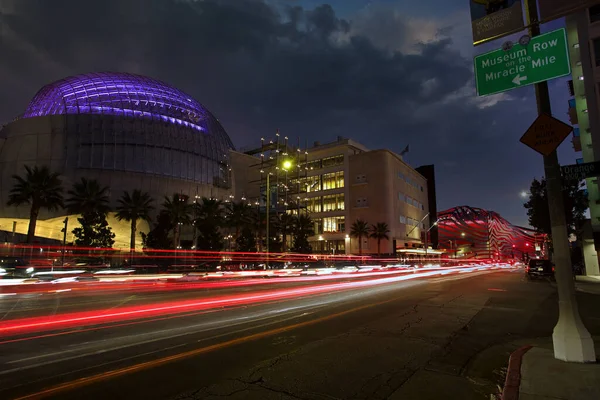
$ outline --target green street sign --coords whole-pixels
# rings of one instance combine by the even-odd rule
[[[571,73],[565,28],[557,30],[532,38],[526,46],[516,43],[508,50],[499,49],[474,57],[477,94],[483,96],[501,92],[545,81],[567,75]]]

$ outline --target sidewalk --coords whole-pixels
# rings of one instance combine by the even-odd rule
[[[600,399],[600,363],[587,364],[563,362],[554,358],[551,341],[544,341],[531,346],[524,346],[511,354],[502,400],[595,400]],[[596,355],[600,354],[600,337],[594,337],[596,350]]]
[[[600,283],[600,275],[592,275],[588,276],[584,275],[577,275],[576,277],[576,281],[579,282],[585,282],[596,283]]]

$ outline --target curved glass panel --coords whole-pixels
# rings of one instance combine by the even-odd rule
[[[232,147],[232,143],[214,116],[197,101],[185,93],[156,79],[128,73],[90,73],[65,78],[45,86],[38,92],[28,106],[22,118],[36,117],[61,114],[97,114],[151,119],[184,126],[215,135],[224,140]]]

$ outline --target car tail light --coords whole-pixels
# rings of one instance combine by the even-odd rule
[[[526,272],[529,272],[530,268],[528,265],[526,268]]]
[[[555,268],[554,265],[552,268],[552,272],[555,272]]]

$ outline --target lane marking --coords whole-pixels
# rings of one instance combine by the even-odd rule
[[[157,335],[179,330],[187,330],[202,327],[202,329],[164,336],[142,341],[137,341],[109,348],[102,348],[71,356],[16,368],[10,370],[0,371],[0,375],[5,375],[11,373],[75,359],[109,352],[170,339],[237,326],[255,322],[259,322],[275,318],[298,311],[299,310],[290,310],[281,312],[267,311],[257,318],[249,319],[253,316],[244,316],[211,322],[192,325],[181,328],[174,328],[150,332],[144,335]],[[56,355],[82,351],[80,348],[34,356],[17,360],[9,361],[5,364],[15,364],[38,359],[52,357]],[[310,305],[303,307],[297,307],[297,309],[316,309],[324,307],[324,305]],[[141,335],[132,335],[118,338],[122,340],[143,336]],[[99,345],[102,341],[91,343]],[[279,320],[281,322],[291,318]],[[256,326],[261,327],[262,325]]]
[[[16,400],[24,400],[39,399],[66,391],[71,390],[128,374],[160,366],[165,364],[222,349],[228,347],[257,340],[296,329],[328,321],[358,311],[392,302],[405,296],[402,296],[391,299],[354,308],[315,319],[294,324],[254,334],[204,347],[146,362],[78,379],[51,387],[50,388],[15,399]]]

